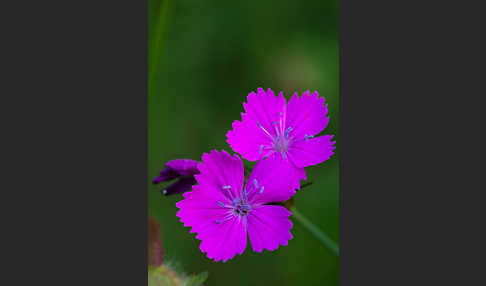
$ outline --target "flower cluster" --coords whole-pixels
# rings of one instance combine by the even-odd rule
[[[292,237],[290,231],[292,224],[288,217],[292,214],[285,208],[274,203],[286,201],[300,188],[300,180],[306,180],[305,167],[318,164],[330,158],[335,148],[331,135],[316,136],[328,125],[327,106],[317,92],[304,92],[300,97],[296,92],[291,98],[288,103],[281,92],[277,97],[272,90],[258,88],[257,92],[251,92],[243,105],[245,110],[241,115],[241,121],[234,121],[231,130],[227,133],[228,143],[233,150],[247,160],[257,162],[245,183],[243,162],[237,154],[231,155],[225,151],[214,150],[207,154],[203,154],[201,163],[186,159],[170,161],[154,183],[182,177],[179,181],[164,190],[166,194],[183,192],[184,199],[176,204],[179,209],[177,215],[185,226],[191,227],[191,233],[197,233],[196,239],[201,240],[200,249],[210,258],[224,262],[245,251],[248,235],[253,251],[260,252],[264,249],[272,251],[280,245],[286,245]]]

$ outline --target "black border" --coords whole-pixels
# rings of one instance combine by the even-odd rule
[[[2,43],[9,48],[2,66],[6,74],[3,95],[12,95],[2,100],[4,121],[9,126],[2,135],[8,146],[1,149],[7,153],[2,160],[8,173],[1,177],[10,185],[2,188],[5,192],[2,201],[3,218],[9,222],[2,231],[5,267],[2,279],[9,279],[3,285],[20,284],[79,285],[147,285],[147,114],[147,0],[134,1],[27,2],[11,3],[17,6],[2,9],[11,19],[4,18],[9,33]]]
[[[478,248],[483,248],[484,236],[476,226],[483,224],[483,216],[476,211],[484,208],[480,196],[485,188],[480,176],[474,181],[475,174],[479,174],[485,168],[477,166],[479,151],[473,147],[481,141],[476,136],[478,130],[484,130],[484,120],[477,121],[485,104],[479,102],[486,95],[484,81],[480,79],[484,62],[484,36],[484,18],[479,7],[472,7],[470,2],[459,5],[447,2],[429,1],[356,1],[341,0],[340,5],[340,145],[340,285],[483,285],[485,279],[479,267],[485,263],[478,261]],[[485,149],[482,139],[479,149]]]

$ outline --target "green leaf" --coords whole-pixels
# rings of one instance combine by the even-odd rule
[[[203,272],[199,274],[189,275],[188,276],[178,273],[168,266],[164,264],[158,267],[149,266],[148,273],[148,285],[151,286],[202,286],[206,280],[208,276],[208,272]]]
[[[187,278],[185,282],[186,282],[185,286],[198,286],[203,285],[203,283],[207,280],[208,276],[208,274],[207,272],[203,272],[201,273],[196,275],[192,275]]]
[[[148,274],[148,286],[184,286],[183,282],[176,272],[169,268],[163,265],[159,267],[149,267]]]

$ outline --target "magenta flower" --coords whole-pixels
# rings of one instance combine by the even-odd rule
[[[299,180],[306,179],[304,167],[318,164],[330,158],[335,148],[332,139],[333,135],[314,136],[321,132],[328,124],[327,107],[324,103],[325,99],[318,96],[318,92],[309,93],[309,91],[304,92],[300,98],[296,92],[287,103],[281,91],[277,98],[271,88],[265,92],[262,88],[258,88],[257,93],[251,92],[247,98],[247,103],[243,104],[246,113],[241,114],[242,120],[233,122],[232,129],[227,134],[228,142],[233,150],[249,161],[255,161],[268,156],[280,156],[285,164],[292,164],[294,171],[294,186],[299,189]]]
[[[168,162],[165,169],[160,171],[160,175],[153,179],[152,184],[158,184],[162,182],[170,181],[174,179],[178,179],[178,180],[161,191],[163,195],[168,195],[182,193],[191,189],[191,188],[196,182],[194,175],[200,173],[196,166],[199,162],[189,159],[176,159]]]
[[[290,231],[292,224],[288,218],[291,213],[282,206],[267,204],[274,202],[280,202],[289,199],[296,191],[292,188],[291,171],[285,164],[280,164],[280,158],[269,158],[261,160],[254,167],[245,187],[244,180],[244,169],[242,161],[238,155],[231,156],[225,151],[221,152],[214,150],[208,154],[204,154],[198,167],[200,174],[195,176],[198,184],[192,187],[192,191],[183,194],[184,199],[175,205],[180,209],[177,214],[184,226],[192,227],[190,233],[197,233],[196,239],[201,239],[200,250],[216,261],[222,260],[224,262],[245,250],[247,242],[247,232],[254,251],[259,252],[266,249],[271,251],[277,249],[279,245],[287,245],[288,240],[292,238]]]

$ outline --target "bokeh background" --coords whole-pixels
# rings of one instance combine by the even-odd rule
[[[234,120],[239,120],[247,94],[258,87],[271,88],[276,92],[283,91],[288,99],[295,91],[316,90],[326,98],[331,119],[324,133],[335,134],[335,139],[339,142],[338,97],[339,52],[338,41],[338,0],[311,1],[291,0],[270,1],[256,0],[237,1],[217,0],[148,0],[149,67],[148,132],[149,181],[156,176],[166,161],[177,158],[188,158],[200,160],[202,154],[213,149],[232,151],[226,141],[226,134]],[[209,277],[205,285],[338,285],[338,259],[295,221],[291,231],[294,237],[287,246],[282,246],[272,252],[254,253],[249,245],[244,253],[225,263],[215,263],[199,251],[199,241],[177,219],[175,203],[182,199],[181,195],[163,197],[160,192],[164,185],[154,186],[150,184],[148,191],[148,216],[154,216],[161,225],[162,238],[167,260],[175,262],[178,268],[188,273],[209,272]],[[307,176],[313,185],[295,194],[295,206],[333,240],[339,242],[338,148],[332,158],[320,165],[307,168]]]

